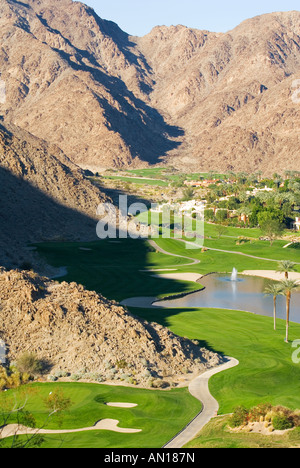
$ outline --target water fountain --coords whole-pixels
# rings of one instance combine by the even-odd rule
[[[238,270],[235,268],[234,267],[231,275],[231,280],[232,282],[236,282],[238,278]]]

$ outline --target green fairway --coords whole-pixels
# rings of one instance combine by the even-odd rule
[[[122,182],[127,182],[140,185],[148,185],[162,187],[167,187],[169,183],[163,180],[156,180],[143,178],[139,178],[122,176],[102,176],[102,179],[115,180],[124,181]]]
[[[133,313],[152,321],[156,321],[172,329],[176,334],[199,340],[206,346],[224,354],[233,356],[242,362],[239,367],[214,377],[211,382],[211,388],[221,405],[222,411],[229,412],[237,402],[253,404],[272,399],[272,403],[279,403],[294,407],[300,405],[298,387],[300,375],[300,367],[292,363],[292,346],[284,344],[284,322],[279,322],[277,333],[272,330],[272,319],[241,312],[211,309],[181,310],[154,309],[149,310],[133,309]],[[141,269],[175,267],[178,271],[205,272],[218,271],[231,271],[233,266],[239,269],[276,269],[276,262],[260,261],[247,257],[211,251],[203,253],[197,250],[186,250],[183,243],[170,239],[160,239],[156,242],[167,251],[200,259],[200,264],[189,266],[183,266],[187,260],[153,251],[146,241],[124,240],[116,245],[107,241],[84,245],[93,249],[89,252],[81,251],[78,244],[49,244],[39,245],[39,252],[43,253],[49,262],[57,266],[66,265],[70,273],[64,279],[77,281],[110,297],[118,300],[130,297],[163,295],[196,289],[200,286],[194,283],[157,279],[149,273],[140,272]],[[292,324],[290,332],[290,340],[300,339],[300,325]],[[278,245],[273,248],[267,247],[262,253],[270,252],[275,258],[278,253]]]
[[[79,429],[93,426],[99,419],[114,419],[120,421],[119,427],[124,428],[142,429],[142,432],[133,434],[124,434],[101,430],[64,434],[46,434],[42,448],[54,447],[69,448],[75,447],[94,448],[160,448],[182,429],[188,422],[200,412],[201,404],[189,394],[188,389],[174,389],[169,391],[149,390],[84,383],[47,383],[29,385],[28,389],[35,391],[29,394],[29,400],[25,408],[35,416],[37,426],[46,429]],[[71,398],[72,406],[64,415],[61,427],[54,415],[45,425],[48,415],[43,400],[57,388],[61,389],[65,396]],[[134,403],[139,405],[133,408],[123,408],[109,407],[104,403],[115,402]],[[10,398],[13,390],[0,394],[0,406],[3,399]],[[11,441],[7,440],[6,445]]]
[[[156,321],[171,329],[176,334],[200,341],[202,345],[225,355],[234,357],[240,361],[239,366],[216,375],[210,381],[210,391],[220,403],[220,414],[231,413],[234,407],[241,404],[250,407],[263,402],[269,402],[273,404],[281,404],[293,409],[300,408],[300,395],[299,391],[300,371],[300,364],[294,364],[292,360],[292,341],[300,338],[300,324],[290,324],[290,344],[284,343],[285,330],[285,324],[284,320],[278,320],[277,332],[273,330],[272,318],[258,316],[245,312],[214,309],[191,309],[187,311],[179,309],[130,309],[136,314],[148,320]]]
[[[176,269],[187,263],[186,259],[168,256],[156,251],[146,241],[140,240],[123,239],[115,242],[107,240],[84,244],[80,243],[52,243],[38,244],[38,251],[47,261],[51,265],[57,267],[66,266],[69,274],[61,279],[68,281],[75,281],[86,286],[89,290],[94,290],[108,298],[120,301],[129,297],[140,296],[164,296],[168,294],[173,294],[198,290],[202,286],[188,282],[179,282],[168,280],[163,281],[153,276],[155,273],[145,271],[151,269]]]
[[[154,240],[158,246],[169,253],[185,257],[189,257],[199,260],[199,264],[189,265],[190,261],[184,258],[165,255],[149,245],[147,240],[118,239],[114,240],[103,240],[91,243],[49,243],[37,244],[38,251],[50,265],[57,267],[66,266],[69,274],[62,279],[69,281],[75,281],[84,285],[89,289],[95,290],[108,298],[120,301],[130,297],[143,296],[152,296],[161,297],[173,294],[189,292],[199,289],[201,285],[183,281],[163,280],[153,277],[154,273],[148,270],[175,270],[179,272],[187,272],[205,274],[214,272],[225,273],[231,272],[234,267],[240,272],[247,270],[276,270],[278,261],[285,259],[300,263],[300,250],[292,249],[284,249],[285,241],[277,240],[271,248],[269,243],[257,240],[241,245],[236,244],[238,237],[223,237],[219,239],[205,239],[205,246],[214,249],[224,250],[224,252],[215,250],[208,250],[202,253],[202,249],[193,250],[187,249],[185,244],[179,240],[158,238]],[[207,226],[211,233],[213,234],[211,226]],[[300,272],[300,264],[295,268]]]
[[[166,255],[150,246],[146,240],[137,241],[128,239],[80,244],[49,243],[37,245],[38,251],[52,266],[67,266],[68,274],[63,280],[79,282],[111,299],[121,300],[129,297],[146,296],[165,296],[170,294],[193,291],[202,287],[198,284],[184,281],[164,280],[153,277],[152,269],[167,269],[179,272],[195,272],[204,274],[214,272],[231,272],[234,266],[240,271],[261,269],[276,270],[278,261],[284,259],[300,262],[299,250],[293,249],[283,249],[285,241],[276,241],[271,248],[269,243],[258,240],[257,232],[243,234],[253,238],[253,242],[240,245],[236,245],[241,230],[230,230],[227,237],[215,238],[214,226],[207,226],[211,235],[205,241],[205,245],[225,252],[210,250],[188,250],[183,242],[172,239],[156,239],[157,245],[164,250],[172,254],[198,259],[200,264],[186,265],[191,262],[185,258]],[[210,390],[220,405],[220,414],[230,413],[236,405],[243,405],[250,407],[263,402],[283,405],[293,409],[300,408],[300,395],[299,391],[300,365],[292,362],[292,341],[300,338],[300,324],[291,323],[290,328],[290,344],[285,344],[285,321],[278,320],[277,332],[273,331],[273,319],[237,311],[213,309],[150,309],[130,308],[132,313],[149,321],[155,321],[167,327],[177,334],[192,339],[197,339],[204,347],[239,360],[239,366],[216,375],[210,381]],[[133,440],[139,445],[144,442],[141,435],[128,436],[125,440],[113,434],[106,435],[101,441],[102,446],[127,447]],[[95,443],[96,434],[83,433],[79,443],[84,446]],[[173,391],[167,395],[177,395]],[[153,404],[149,399],[149,405]]]

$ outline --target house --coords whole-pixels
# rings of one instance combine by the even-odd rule
[[[217,184],[220,183],[220,179],[216,179],[218,180],[211,180],[193,181],[185,181],[184,184],[191,187],[199,187],[206,188],[213,184]]]
[[[300,217],[296,217],[295,221],[292,224],[292,229],[299,231],[300,231]]]
[[[198,181],[186,181],[183,183],[187,186],[194,187],[202,187],[203,183]]]

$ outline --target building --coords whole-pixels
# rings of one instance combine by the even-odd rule
[[[216,179],[218,180],[211,180],[193,181],[186,181],[183,183],[187,186],[194,187],[199,187],[206,188],[213,184],[218,184],[220,183],[220,179]]]
[[[296,217],[295,222],[292,223],[292,229],[299,231],[300,231],[300,217]]]

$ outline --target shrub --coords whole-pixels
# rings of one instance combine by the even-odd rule
[[[24,354],[20,356],[16,363],[16,366],[18,370],[22,373],[26,373],[32,376],[34,376],[38,375],[42,373],[43,367],[42,362],[38,359],[34,353],[26,352]]]
[[[267,414],[271,411],[272,407],[272,405],[270,404],[261,404],[257,406],[252,408],[251,409],[249,412],[249,420],[253,422],[256,422],[262,420],[260,419],[264,420]]]
[[[119,369],[124,369],[128,367],[128,366],[127,362],[123,359],[116,362],[116,367]]]
[[[68,377],[69,373],[68,375],[68,372],[60,370],[55,373],[55,377],[59,378],[63,378]]]
[[[287,247],[290,249],[300,249],[300,243],[298,242],[296,242],[294,243]]]
[[[49,375],[48,378],[48,380],[52,382],[55,382],[59,379],[54,375]]]
[[[0,391],[7,389],[17,388],[22,385],[27,384],[30,379],[30,375],[26,373],[22,373],[17,370],[16,368],[10,368],[8,371],[5,367],[0,367]]]
[[[81,380],[82,376],[82,375],[78,373],[79,374],[72,374],[71,376],[71,380],[76,381],[77,381]]]
[[[236,407],[230,419],[230,426],[234,428],[239,427],[243,425],[247,424],[249,416],[249,412],[248,411],[245,407],[241,406],[237,406],[239,407]]]
[[[274,430],[285,430],[289,429],[293,427],[293,423],[289,417],[287,415],[279,413],[272,418],[272,423]]]

